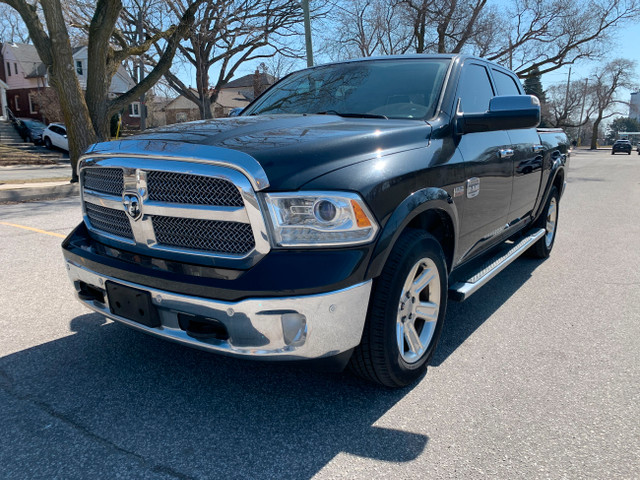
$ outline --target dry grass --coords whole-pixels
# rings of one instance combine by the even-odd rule
[[[19,165],[53,165],[57,164],[56,159],[42,157],[19,149],[0,144],[0,166]]]

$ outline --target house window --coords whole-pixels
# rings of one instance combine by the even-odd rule
[[[39,106],[35,98],[35,95],[31,93],[28,94],[29,106],[30,114],[37,114],[39,111]]]
[[[15,109],[16,111],[20,111],[20,105],[19,107],[20,102],[19,101],[20,97],[19,95],[15,95],[14,98]]]
[[[82,61],[80,60],[76,60],[75,65],[76,63],[76,71],[78,75],[83,75],[83,68]]]
[[[8,76],[11,76],[11,72],[10,63],[8,62],[6,63]]]
[[[176,115],[176,122],[186,122],[187,120],[187,113],[185,112],[177,112]]]
[[[140,117],[140,103],[138,102],[134,102],[129,105],[129,115],[132,117]]]
[[[18,74],[18,72],[17,63],[14,63],[14,71],[17,76]]]

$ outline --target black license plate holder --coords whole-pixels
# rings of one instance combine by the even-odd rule
[[[159,315],[157,309],[152,302],[150,293],[146,291],[130,287],[113,282],[107,280],[106,285],[107,296],[111,313],[143,325],[154,328],[160,326]]]

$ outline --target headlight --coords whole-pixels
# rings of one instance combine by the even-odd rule
[[[356,194],[345,192],[297,192],[295,193],[283,193],[265,194],[265,198],[271,218],[273,236],[275,245],[284,247],[295,246],[327,246],[364,244],[374,239],[378,229],[378,225],[362,199]]]

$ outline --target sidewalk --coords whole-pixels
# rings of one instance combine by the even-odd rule
[[[55,165],[13,165],[0,167],[0,203],[24,202],[38,200],[48,200],[78,195],[79,191],[77,183],[73,184],[69,183],[71,176],[71,165],[67,162],[60,162]]]

